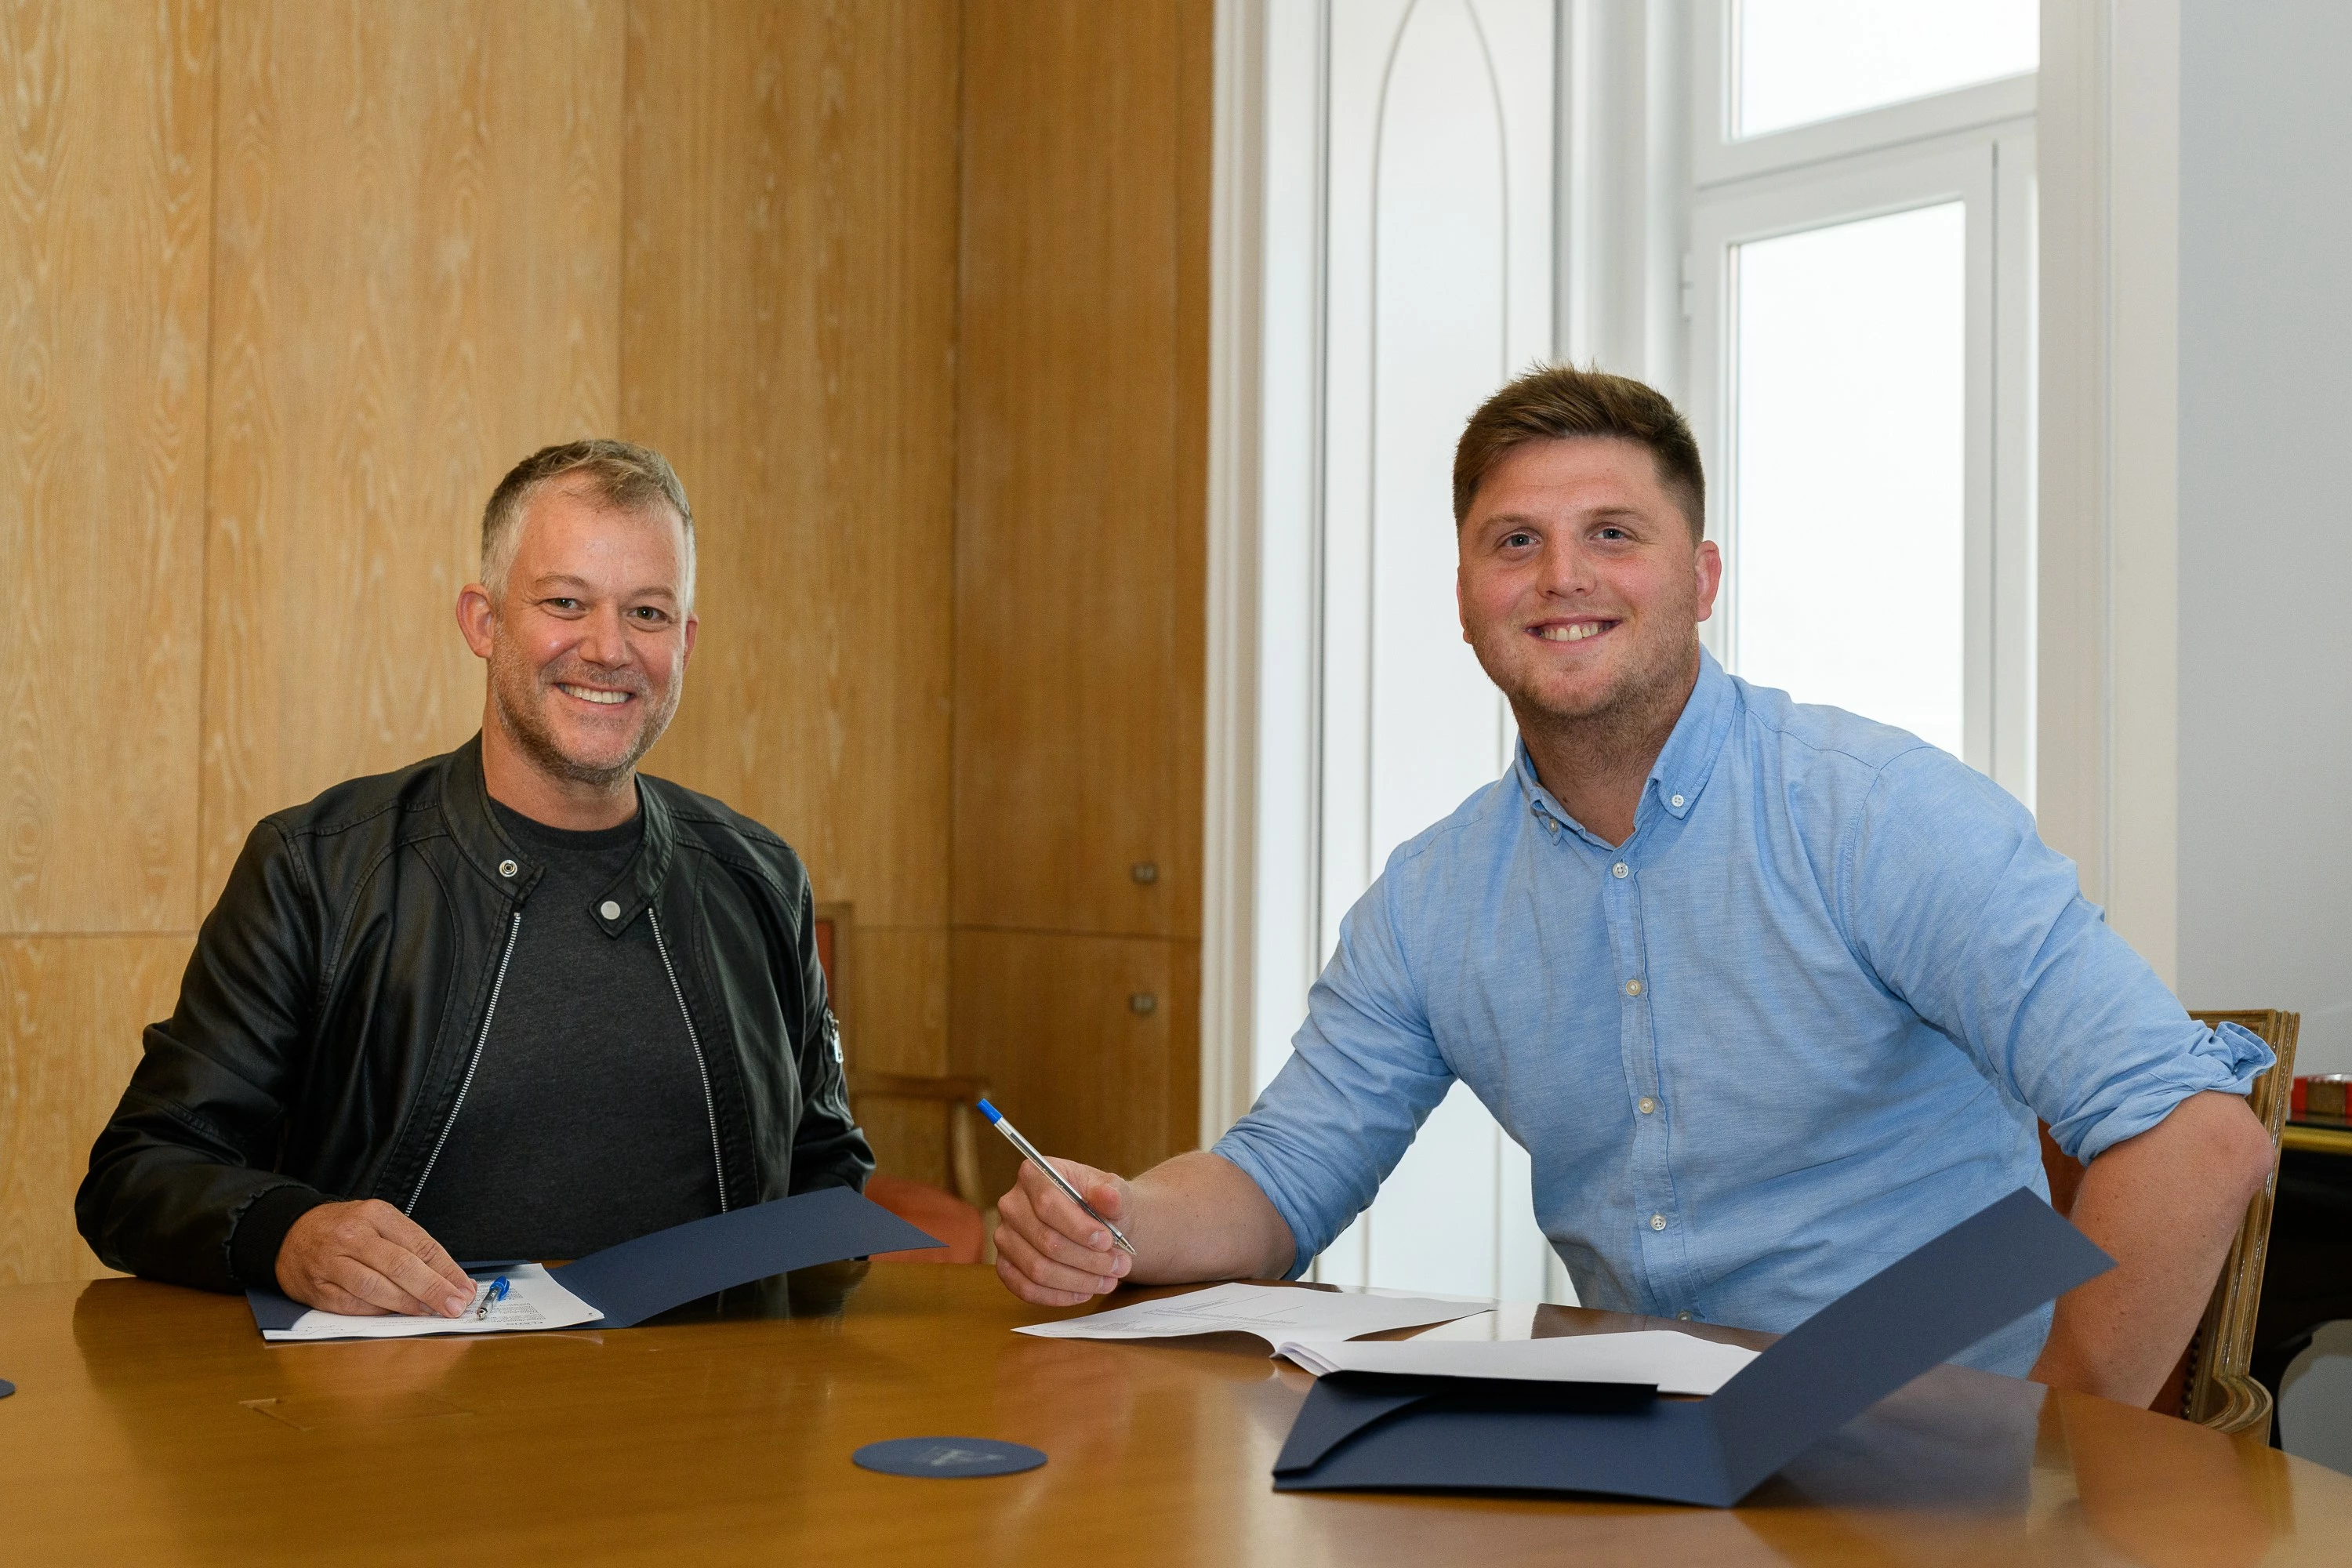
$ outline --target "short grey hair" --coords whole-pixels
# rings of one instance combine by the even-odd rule
[[[680,612],[691,613],[695,593],[696,542],[693,515],[683,487],[669,462],[655,449],[614,439],[593,438],[544,447],[523,459],[506,474],[488,499],[482,520],[480,582],[500,601],[520,542],[522,517],[530,499],[541,489],[559,480],[580,479],[595,497],[612,509],[634,512],[650,511],[658,502],[674,511],[681,525],[683,548]]]

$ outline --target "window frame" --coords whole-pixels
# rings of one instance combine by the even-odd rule
[[[1967,386],[1964,398],[1963,758],[2032,808],[2035,790],[2034,251],[2034,76],[2012,77],[1735,142],[1728,138],[1731,0],[1694,0],[1689,74],[1694,108],[1683,279],[1686,323],[1685,402],[1718,500],[1709,524],[1726,561],[1717,617],[1701,628],[1706,646],[1736,674],[1739,536],[1736,434],[1737,247],[1745,243],[1960,200],[1967,210]]]
[[[1739,0],[1694,0],[1691,33],[1692,184],[1698,190],[1738,180],[2017,121],[2031,121],[2037,109],[2038,72],[2021,73],[1745,138],[1734,132],[1737,87],[1735,9]]]

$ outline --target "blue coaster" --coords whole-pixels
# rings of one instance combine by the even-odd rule
[[[885,1474],[925,1478],[973,1478],[1015,1474],[1044,1466],[1048,1457],[1042,1451],[1024,1445],[974,1437],[938,1436],[900,1438],[869,1444],[856,1450],[852,1457],[857,1466]]]
[[[13,1394],[16,1391],[16,1385],[11,1382],[5,1380],[0,1380],[0,1398],[4,1398]]]

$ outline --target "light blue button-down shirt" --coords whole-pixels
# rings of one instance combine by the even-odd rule
[[[2043,845],[2019,803],[1982,775],[1909,734],[1736,679],[1706,657],[1695,691],[1649,776],[1630,838],[1614,847],[1580,827],[1541,785],[1523,747],[1513,771],[1402,847],[1346,919],[1287,1064],[1215,1150],[1253,1176],[1290,1226],[1302,1269],[1365,1206],[1456,1077],[1468,1085],[1532,1158],[1534,1212],[1588,1306],[1783,1331],[1948,1227],[2022,1185],[2044,1193],[2035,1113],[2069,1153],[2086,1160],[2152,1126],[2192,1092],[2246,1089],[2272,1056],[2249,1032],[2200,1026],[2080,893],[2074,865]],[[2047,1308],[1960,1358],[2013,1374],[2030,1369],[2048,1330]]]

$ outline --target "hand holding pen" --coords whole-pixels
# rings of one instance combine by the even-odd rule
[[[1114,1289],[1133,1267],[1137,1250],[1123,1227],[1132,1209],[1129,1184],[1118,1175],[1066,1160],[1047,1161],[994,1107],[982,1100],[979,1109],[1022,1154],[1024,1162],[1014,1186],[998,1202],[1001,1223],[996,1235],[999,1276],[1027,1299],[1043,1301],[1045,1298],[1024,1292],[1013,1283],[1017,1275],[1067,1299],[1052,1304],[1072,1305]]]

